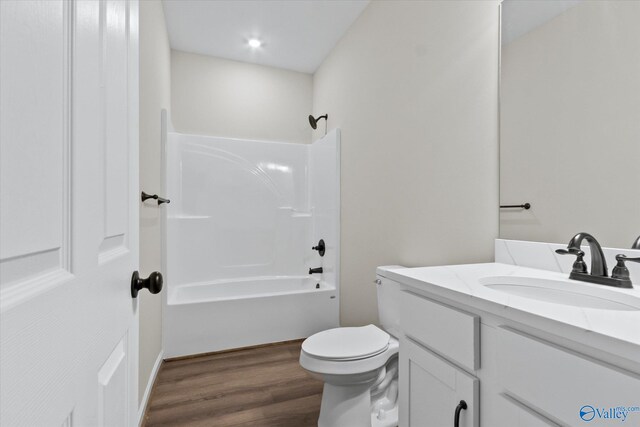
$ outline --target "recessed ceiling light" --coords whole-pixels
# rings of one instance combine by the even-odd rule
[[[253,48],[259,48],[262,44],[263,43],[259,40],[255,38],[252,38],[248,40],[248,42],[249,46]]]

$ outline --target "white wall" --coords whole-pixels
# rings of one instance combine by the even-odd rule
[[[171,56],[172,121],[176,132],[224,137],[306,143],[311,143],[311,130],[307,118],[312,106],[312,76],[308,74],[275,68],[194,54],[173,50]]]
[[[593,233],[603,246],[629,248],[640,233],[640,191],[638,169],[640,160],[640,2],[585,1],[504,47],[502,60],[501,147],[501,198],[503,203],[531,202],[531,211],[502,212],[500,236],[509,239],[555,242],[567,242],[576,232],[585,231]]]
[[[377,318],[375,266],[387,264],[412,266],[489,261],[493,259],[493,240],[498,234],[498,126],[497,117],[498,85],[499,10],[497,1],[377,1],[370,4],[314,75],[314,114],[329,113],[329,128],[342,128],[341,173],[341,324],[357,325],[375,322]]]
[[[309,165],[308,169],[310,189],[310,198],[309,203],[313,218],[313,227],[311,241],[314,247],[322,238],[325,242],[325,254],[321,258],[318,251],[309,251],[306,247],[307,261],[310,268],[323,267],[322,279],[326,282],[339,287],[339,274],[340,226],[339,222],[340,214],[339,210],[340,198],[340,131],[334,130],[323,138],[315,141],[309,147]]]
[[[159,1],[140,1],[140,188],[146,192],[162,194],[161,171],[161,110],[170,108],[170,50],[162,5]],[[162,299],[160,294],[154,295],[142,290],[139,294],[140,330],[139,374],[139,401],[142,402],[154,365],[162,349],[161,313]],[[149,202],[141,204],[140,217],[140,272],[143,277],[156,270],[163,272],[161,247],[163,231],[161,217],[164,207],[159,207],[154,203]]]

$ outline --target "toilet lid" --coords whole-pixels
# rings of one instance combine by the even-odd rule
[[[390,335],[373,325],[368,325],[361,327],[344,327],[327,330],[316,334],[306,339],[302,345],[302,350],[310,356],[322,359],[339,360],[352,360],[365,358],[374,356],[386,350],[389,344]]]

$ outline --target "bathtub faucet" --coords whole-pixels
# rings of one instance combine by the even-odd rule
[[[309,270],[309,275],[317,273],[322,274],[323,272],[323,268],[321,267],[317,267],[319,268],[310,268]]]

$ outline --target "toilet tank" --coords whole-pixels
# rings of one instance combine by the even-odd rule
[[[378,312],[380,325],[385,331],[396,338],[400,338],[400,284],[385,277],[387,270],[405,268],[401,266],[385,266],[383,267],[378,267],[376,280],[378,308]]]

